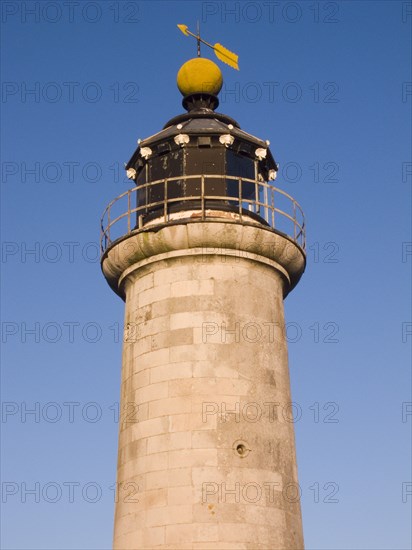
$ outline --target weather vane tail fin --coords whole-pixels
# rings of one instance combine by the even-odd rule
[[[233,68],[239,71],[238,60],[238,55],[232,52],[217,42],[214,46],[215,55],[218,59],[227,64]]]

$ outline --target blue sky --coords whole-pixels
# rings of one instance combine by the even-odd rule
[[[111,545],[118,427],[116,421],[119,396],[123,302],[112,293],[101,274],[98,260],[99,218],[107,203],[129,187],[121,168],[136,148],[136,140],[153,134],[183,109],[174,78],[182,63],[195,55],[195,43],[178,32],[177,22],[195,29],[198,18],[206,41],[222,43],[239,55],[240,72],[222,65],[224,80],[219,110],[236,119],[244,130],[268,140],[281,171],[276,184],[296,198],[304,209],[307,221],[308,265],[300,284],[286,300],[292,394],[301,416],[295,423],[305,540],[307,549],[405,549],[411,546],[410,508],[411,414],[410,344],[411,200],[411,2],[327,2],[18,2],[2,1],[2,125],[1,129],[2,253],[2,546],[6,549],[108,549]]]

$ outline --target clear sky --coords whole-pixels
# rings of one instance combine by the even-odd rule
[[[269,142],[280,169],[277,185],[295,197],[303,207],[307,218],[308,265],[300,284],[286,300],[290,365],[305,539],[307,549],[408,549],[411,544],[411,410],[410,347],[412,336],[409,278],[412,264],[411,231],[411,3],[394,1],[158,2],[131,1],[21,2],[2,0],[2,127],[1,131],[2,249],[2,547],[6,549],[109,549],[111,545],[116,464],[123,303],[107,286],[98,262],[99,217],[107,203],[130,186],[121,169],[136,148],[136,140],[158,132],[166,121],[183,111],[175,80],[180,65],[195,54],[195,42],[179,33],[177,22],[195,29],[198,18],[206,41],[220,42],[239,55],[240,73],[222,65],[225,80],[219,110],[238,120],[243,129]]]

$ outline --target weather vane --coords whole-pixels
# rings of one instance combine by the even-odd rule
[[[187,36],[191,36],[197,39],[197,54],[200,58],[200,43],[202,43],[214,50],[214,52],[217,58],[228,65],[237,70],[239,70],[238,61],[238,55],[230,51],[219,43],[213,45],[207,42],[200,37],[199,24],[198,22],[197,29],[197,35],[188,30],[188,26],[181,24],[177,25],[180,30]]]

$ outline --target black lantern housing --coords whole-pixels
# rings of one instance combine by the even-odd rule
[[[274,179],[278,168],[266,142],[241,130],[237,122],[230,117],[213,111],[218,103],[217,97],[207,94],[194,94],[183,99],[183,105],[188,109],[187,113],[178,116],[167,122],[162,131],[140,142],[138,147],[126,166],[126,170],[131,172],[138,188],[138,215],[142,217],[139,225],[164,214],[164,203],[168,202],[168,213],[204,208],[239,211],[239,202],[259,200],[256,182]]]

